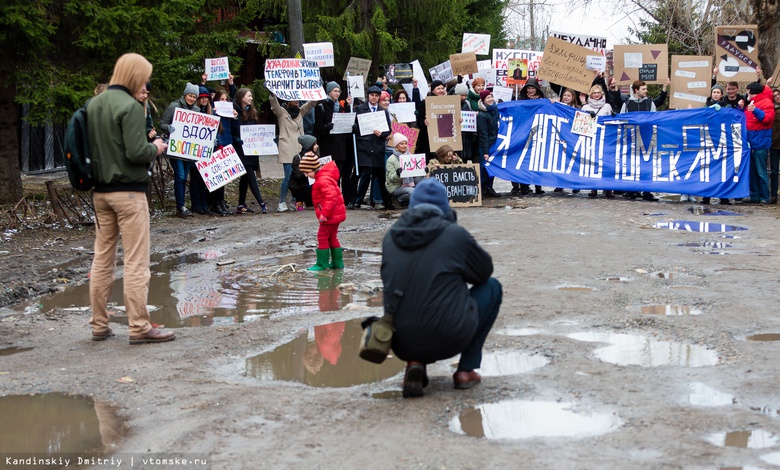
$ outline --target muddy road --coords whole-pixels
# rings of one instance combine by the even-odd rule
[[[91,231],[6,234],[0,246],[4,301],[0,322],[0,404],[19,395],[61,394],[84,397],[111,409],[112,419],[95,405],[106,455],[206,454],[213,468],[247,469],[266,468],[769,468],[780,464],[780,355],[777,276],[779,210],[774,206],[709,206],[735,214],[707,213],[668,194],[655,203],[555,193],[547,187],[547,195],[487,200],[485,207],[458,210],[459,220],[493,256],[496,276],[504,286],[504,304],[486,345],[482,384],[466,392],[452,389],[453,359],[429,367],[431,383],[422,399],[400,399],[402,364],[392,360],[378,367],[356,359],[359,318],[380,313],[379,267],[381,239],[398,212],[350,211],[338,237],[346,249],[344,272],[320,275],[297,271],[314,263],[316,221],[312,212],[188,219],[164,218],[152,223],[154,321],[177,329],[177,340],[166,344],[129,346],[119,301],[113,327],[118,336],[103,342],[91,342],[83,285],[90,265]],[[33,434],[19,412],[1,426]],[[15,402],[14,410],[34,406]]]

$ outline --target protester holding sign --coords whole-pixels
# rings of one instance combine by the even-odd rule
[[[202,215],[215,215],[208,207],[207,194],[209,193],[203,178],[195,165],[192,165],[190,171],[190,194],[191,198],[192,212]],[[205,86],[199,86],[199,94],[196,103],[196,110],[202,113],[212,115],[213,111],[211,101],[211,95]]]
[[[445,165],[463,164],[463,161],[455,152],[450,145],[442,145],[436,152],[436,158],[431,159],[428,163],[427,167],[429,171],[432,170],[441,168]]]
[[[358,121],[353,128],[356,141],[360,178],[356,196],[347,207],[351,209],[360,208],[372,178],[377,177],[384,207],[389,210],[393,208],[389,194],[385,187],[385,161],[384,156],[386,139],[390,134],[391,120],[388,112],[379,106],[381,91],[378,87],[373,86],[368,89],[368,101],[356,107],[355,111],[358,116],[368,113],[383,113],[387,126],[387,132],[376,129],[371,133],[366,135],[361,135]]]
[[[770,204],[777,204],[778,200],[778,185],[780,173],[780,89],[776,87],[773,90],[773,97],[775,116],[772,131],[772,143],[770,151]]]
[[[751,150],[750,167],[750,203],[768,204],[770,198],[767,173],[767,160],[772,143],[772,128],[775,116],[772,91],[769,87],[754,81],[747,86],[747,94],[748,104],[745,109],[745,115],[747,123],[748,141]]]
[[[593,119],[595,119],[600,116],[612,116],[612,109],[609,103],[607,103],[605,94],[601,85],[593,85],[590,90],[586,103],[581,107],[582,111],[590,114]],[[604,197],[611,199],[615,197],[612,190],[604,190]],[[591,190],[588,197],[597,197],[597,190]]]
[[[403,134],[397,133],[393,135],[393,151],[386,164],[386,188],[392,197],[395,197],[402,206],[408,205],[409,198],[414,189],[414,178],[401,178],[402,168],[399,159],[401,155],[410,155],[408,148],[408,139]]]
[[[321,148],[319,154],[326,156],[330,156],[339,169],[342,192],[345,201],[351,201],[355,191],[355,184],[349,184],[354,167],[354,161],[351,134],[330,134],[333,127],[333,116],[343,113],[349,113],[349,109],[340,103],[341,87],[335,82],[328,82],[325,87],[328,98],[315,107],[315,121],[314,132]],[[351,103],[351,97],[347,97],[347,104]]]
[[[169,157],[169,162],[174,171],[174,192],[176,203],[177,216],[181,218],[191,217],[194,215],[185,207],[185,197],[187,177],[193,165],[193,161]],[[176,109],[197,110],[196,103],[197,97],[199,93],[199,86],[188,82],[181,98],[170,103],[163,115],[160,126],[164,134],[169,135],[174,131],[171,127]]]
[[[428,133],[428,120],[426,114],[426,108],[425,99],[421,99],[419,93],[417,86],[417,80],[413,81],[414,86],[413,91],[413,100],[416,104],[417,126],[420,130],[420,134],[418,139],[417,152],[427,154],[433,150],[430,147]],[[437,80],[432,80],[428,96],[446,96],[447,92],[444,82]]]
[[[535,77],[531,77],[527,81],[525,85],[521,88],[517,98],[520,100],[531,100],[544,98],[544,95],[539,85],[538,81]],[[518,194],[525,195],[531,193],[529,184],[512,182],[512,187],[511,194],[517,195]],[[546,194],[545,193],[540,185],[535,185],[535,194],[540,195]]]
[[[483,90],[480,94],[480,101],[478,102],[479,112],[477,116],[477,138],[479,147],[480,165],[480,170],[482,185],[482,194],[483,198],[500,197],[493,188],[494,178],[489,175],[486,168],[490,159],[489,153],[490,149],[497,139],[499,124],[499,113],[492,94],[489,90]]]
[[[234,106],[238,113],[238,118],[237,122],[233,127],[233,142],[240,159],[247,172],[239,178],[239,193],[238,204],[236,212],[238,214],[253,213],[254,211],[246,205],[246,201],[247,189],[250,189],[253,195],[260,206],[262,213],[267,213],[267,207],[263,199],[259,189],[255,173],[259,168],[259,157],[256,155],[246,155],[243,146],[243,142],[240,137],[240,127],[243,125],[253,125],[257,124],[259,115],[256,109],[253,105],[253,96],[250,88],[242,88],[237,91],[234,102]]]
[[[233,136],[234,126],[237,128],[235,132],[240,132],[237,119],[238,115],[238,111],[234,108],[232,110],[233,118],[220,116],[220,123],[217,134],[216,148],[220,149],[229,145],[233,145]],[[210,210],[215,213],[224,216],[229,215],[224,195],[225,193],[225,186],[221,186],[208,194],[207,199],[209,203]],[[223,102],[230,103],[230,99],[226,91],[222,90],[216,90],[214,97],[215,102]]]

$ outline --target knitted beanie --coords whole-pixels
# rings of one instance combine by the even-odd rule
[[[299,170],[304,173],[318,170],[321,166],[321,164],[316,156],[312,154],[305,154],[301,159],[299,166]]]
[[[393,147],[397,147],[401,142],[407,142],[408,144],[408,138],[402,134],[400,133],[395,133],[393,136]]]
[[[306,134],[297,137],[298,142],[302,147],[302,152],[306,152],[312,149],[312,148],[317,141],[316,137]]]
[[[339,89],[340,91],[340,87],[337,82],[333,81],[329,82],[328,82],[326,86],[326,93],[329,94],[335,89]]]
[[[480,100],[484,102],[485,98],[490,95],[492,95],[492,91],[486,89],[479,93],[480,99]]]
[[[422,204],[427,204],[432,205],[440,209],[444,215],[450,212],[450,207],[445,186],[435,178],[426,178],[418,184],[417,184],[410,198],[409,208]]]
[[[199,93],[199,86],[188,82],[184,90],[183,95],[185,95],[192,94],[197,96]]]

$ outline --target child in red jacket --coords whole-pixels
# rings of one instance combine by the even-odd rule
[[[308,269],[314,271],[318,271],[330,268],[335,269],[343,269],[343,252],[337,237],[339,224],[346,219],[346,209],[338,183],[339,179],[339,171],[334,161],[322,166],[319,161],[316,153],[318,149],[317,142],[311,143],[312,137],[307,135],[299,137],[299,143],[303,137],[309,138],[305,143],[301,141],[304,151],[308,147],[300,161],[298,169],[308,177],[315,179],[312,189],[312,201],[320,224],[317,236],[318,242],[317,263]]]

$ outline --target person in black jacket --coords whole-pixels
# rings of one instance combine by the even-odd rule
[[[479,95],[480,99],[478,103],[479,111],[477,117],[477,136],[479,152],[480,174],[482,185],[482,194],[483,198],[499,197],[498,193],[493,189],[494,178],[489,176],[486,169],[486,164],[489,158],[489,150],[497,138],[499,126],[499,114],[491,91],[487,90],[483,90]]]
[[[360,208],[373,176],[378,179],[384,207],[388,209],[393,209],[389,194],[385,187],[385,142],[390,134],[391,122],[389,113],[380,107],[378,103],[381,91],[378,87],[372,86],[367,91],[369,101],[356,107],[355,111],[357,115],[374,112],[383,113],[387,123],[387,131],[374,130],[372,134],[360,135],[358,119],[353,127],[355,136],[360,178],[355,199],[347,206],[349,209]]]
[[[491,276],[493,269],[492,258],[465,229],[456,224],[456,214],[450,209],[445,186],[433,177],[422,181],[411,195],[409,208],[389,230],[383,240],[381,273],[384,289],[384,308],[394,313],[393,323],[395,331],[392,342],[392,350],[397,357],[407,362],[403,388],[403,397],[423,396],[423,388],[427,385],[426,364],[461,354],[460,361],[453,378],[455,389],[467,389],[481,382],[481,376],[473,370],[480,367],[484,342],[497,316],[502,299],[501,283]]]
[[[341,178],[341,188],[345,203],[351,202],[356,190],[356,182],[351,178],[354,168],[354,153],[351,134],[330,134],[333,127],[333,115],[339,113],[348,113],[349,109],[339,102],[341,87],[335,82],[327,82],[326,89],[328,98],[315,107],[315,119],[314,132],[320,148],[320,155],[331,157],[338,167]],[[351,98],[347,98],[346,104],[351,103]]]

